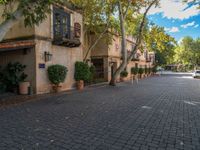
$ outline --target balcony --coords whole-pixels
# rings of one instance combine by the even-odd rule
[[[55,45],[63,46],[71,48],[78,47],[81,45],[80,36],[81,38],[81,30],[79,29],[77,29],[73,27],[71,27],[70,30],[66,31],[68,32],[56,34],[55,33],[54,38],[52,43]]]

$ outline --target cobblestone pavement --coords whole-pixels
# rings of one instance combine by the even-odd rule
[[[152,150],[156,149],[161,150],[171,150],[175,149],[180,150],[200,150],[200,80],[196,80],[188,77],[174,76],[166,76],[164,77],[154,77],[140,81],[138,85],[129,83],[120,84],[116,87],[102,87],[77,93],[73,93],[64,95],[56,96],[38,101],[26,103],[8,108],[0,109],[0,150],[13,150],[17,149],[22,150],[58,150],[62,149],[77,150],[125,150],[129,149],[136,150]]]

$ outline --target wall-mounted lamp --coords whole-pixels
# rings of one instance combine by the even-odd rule
[[[53,55],[49,53],[51,52],[46,52],[45,50],[44,55],[45,62],[51,61],[53,56]]]

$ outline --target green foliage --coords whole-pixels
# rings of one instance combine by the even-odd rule
[[[137,75],[138,73],[138,68],[136,67],[132,67],[131,70],[131,74]]]
[[[157,66],[155,66],[152,68],[152,72],[155,73],[157,72]]]
[[[148,73],[149,75],[152,71],[152,68],[148,68]]]
[[[148,68],[146,66],[144,69],[144,73],[147,74],[148,74]]]
[[[1,81],[0,79],[1,84],[1,88],[5,89],[9,91],[13,91],[14,89],[18,88],[20,82],[23,82],[27,77],[27,76],[24,72],[24,71],[26,67],[26,66],[19,63],[20,62],[17,62],[13,63],[8,63],[6,67],[2,69],[1,70],[0,77],[1,75]]]
[[[76,62],[75,65],[75,72],[74,77],[76,81],[78,81],[82,80],[86,82],[89,81],[91,74],[90,69],[88,65],[89,64],[87,64],[83,62]]]
[[[139,68],[138,72],[141,76],[144,72],[144,68]]]
[[[66,67],[61,65],[56,64],[58,65],[53,65],[49,66],[47,72],[48,70],[48,75],[49,79],[51,82],[52,83],[55,85],[59,85],[59,84],[64,82],[68,71]]]
[[[3,76],[4,78],[2,67],[0,65],[0,94],[6,91],[6,85],[2,82],[4,81],[3,78],[4,80]]]
[[[24,17],[24,21],[25,25],[33,26],[34,24],[38,25],[40,23],[47,17],[47,13],[50,12],[51,4],[59,2],[62,2],[62,0],[22,0],[18,1],[14,0],[1,0],[0,3],[4,11],[3,17],[6,19],[11,19],[9,18],[13,17],[13,13],[17,10],[20,10],[22,13]],[[17,9],[16,10],[16,6],[15,8],[16,4],[17,5]]]
[[[177,64],[181,64],[185,66],[185,65],[194,66],[192,67],[199,65],[200,65],[200,38],[198,38],[195,40],[191,37],[184,37],[180,44],[176,47],[175,51],[174,62]]]
[[[120,77],[127,77],[128,76],[128,72],[124,70],[124,72],[123,70],[120,74]]]
[[[89,67],[89,72],[90,70],[89,74],[89,78],[87,82],[90,83],[94,82],[95,69],[95,65],[94,67],[93,65]]]
[[[148,50],[156,52],[156,57],[157,65],[164,65],[172,63],[173,59],[173,57],[175,53],[174,51],[177,44],[177,43],[174,38],[167,34],[164,29],[163,27],[160,27],[156,25],[153,24],[149,26],[149,28],[144,37]]]

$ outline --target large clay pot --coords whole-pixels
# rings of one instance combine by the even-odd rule
[[[84,88],[84,81],[82,80],[78,81],[77,82],[77,89],[79,90],[83,90]]]
[[[126,77],[120,77],[120,81],[123,82],[127,81],[126,80]]]
[[[54,92],[57,93],[62,91],[62,86],[58,85],[53,85],[52,87]]]
[[[30,86],[30,82],[22,82],[20,83],[19,84],[19,94],[24,95],[28,95],[29,91],[28,89]]]

